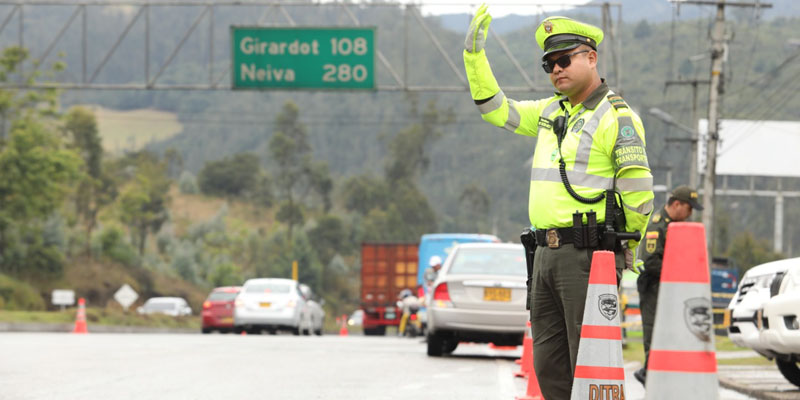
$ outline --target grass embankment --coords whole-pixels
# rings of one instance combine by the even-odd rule
[[[633,332],[629,332],[629,337],[623,350],[623,357],[626,362],[637,361],[643,364],[644,360],[644,353],[643,344],[641,340],[641,332]],[[763,357],[758,356],[756,357],[736,358],[722,359],[717,359],[717,365],[772,365],[773,362]],[[715,347],[718,352],[725,351],[725,352],[748,351],[749,349],[737,346],[726,336],[716,336],[715,341]],[[632,336],[631,333],[637,334]]]
[[[120,310],[107,309],[87,308],[86,312],[87,322],[90,329],[92,325],[149,327],[162,328],[175,328],[200,329],[200,316],[174,317],[163,315],[140,315],[133,311],[124,312]],[[0,322],[34,323],[69,324],[75,322],[76,311],[74,307],[63,311],[0,311]]]
[[[94,112],[97,120],[99,132],[103,140],[103,146],[107,152],[120,153],[124,151],[133,151],[141,149],[149,143],[167,139],[182,132],[183,127],[175,113],[149,109],[144,109],[124,111],[108,109],[93,105],[86,106]]]

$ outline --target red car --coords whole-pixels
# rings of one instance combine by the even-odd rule
[[[233,328],[233,323],[234,301],[241,288],[238,286],[231,286],[229,287],[220,287],[213,289],[204,303],[202,309],[202,333],[206,334],[216,330],[222,333],[232,332]]]

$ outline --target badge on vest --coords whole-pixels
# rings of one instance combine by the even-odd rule
[[[579,132],[582,128],[584,125],[584,119],[582,118],[580,118],[574,125],[572,129],[572,132],[575,133]]]
[[[538,126],[539,128],[543,128],[548,130],[552,130],[553,125],[553,121],[549,119],[540,116],[538,122]]]

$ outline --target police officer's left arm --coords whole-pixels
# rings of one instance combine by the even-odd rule
[[[650,171],[645,145],[645,134],[643,125],[639,117],[627,107],[615,109],[617,117],[614,123],[617,132],[611,156],[615,170],[616,182],[616,190],[621,194],[626,221],[625,232],[639,232],[644,237],[650,214],[653,210],[653,178]],[[630,249],[636,249],[639,243],[631,240],[628,244]]]

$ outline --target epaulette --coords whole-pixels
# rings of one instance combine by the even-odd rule
[[[608,100],[614,108],[618,110],[624,108],[629,108],[628,106],[622,97],[616,94],[610,94],[607,96]]]
[[[661,216],[660,213],[657,213],[653,215],[652,220],[653,223],[657,223],[661,220]]]

